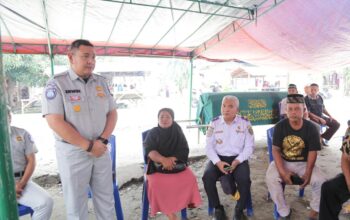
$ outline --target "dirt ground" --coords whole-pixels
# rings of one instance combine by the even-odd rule
[[[267,199],[267,188],[265,182],[265,175],[268,165],[268,156],[267,152],[266,141],[262,139],[256,143],[257,146],[253,156],[250,160],[251,175],[252,183],[251,187],[253,203],[254,215],[248,218],[250,220],[268,220],[273,219],[273,203]],[[124,219],[129,220],[136,220],[141,218],[142,177],[142,164],[125,167],[117,170],[118,181],[122,175],[127,175],[129,179],[120,184],[120,196],[123,209]],[[317,165],[321,167],[327,177],[330,178],[340,172],[340,153],[339,149],[340,137],[334,137],[329,146],[320,151],[318,156]],[[54,198],[55,204],[52,219],[57,220],[65,220],[65,210],[62,191],[59,182],[58,177],[54,175],[45,175],[35,178],[35,181],[44,186]],[[206,161],[205,155],[192,160],[190,166],[196,175],[203,201],[203,206],[188,210],[188,219],[199,220],[213,219],[208,214],[207,209],[208,201],[203,186],[201,178],[203,174]],[[292,219],[296,220],[305,219],[309,210],[309,203],[311,195],[310,187],[305,188],[305,196],[301,198],[298,197],[298,186],[287,186],[285,193],[288,203],[292,205],[293,213]],[[232,219],[235,202],[228,196],[223,193],[218,182],[221,201],[224,206],[229,219]],[[89,219],[95,219],[91,200],[89,203]],[[151,219],[163,220],[167,218],[160,214]],[[350,216],[342,216],[341,220],[350,219]],[[27,216],[20,219],[31,219]]]

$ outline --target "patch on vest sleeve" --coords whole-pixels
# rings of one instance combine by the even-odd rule
[[[246,128],[248,128],[248,131],[250,135],[253,135],[254,133],[251,125],[250,125]]]
[[[211,137],[213,134],[214,128],[213,127],[209,127],[206,133],[207,138],[208,137]]]
[[[46,88],[45,95],[48,100],[51,100],[55,98],[57,94],[57,92],[56,88],[50,87],[48,88]]]

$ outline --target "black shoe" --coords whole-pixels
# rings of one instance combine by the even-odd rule
[[[226,214],[223,206],[219,206],[218,208],[215,208],[215,218],[213,219],[218,220],[227,220]]]
[[[235,211],[234,215],[233,220],[243,220],[244,219],[243,216],[244,218],[243,210],[235,209]]]

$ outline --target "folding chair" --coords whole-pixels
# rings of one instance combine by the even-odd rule
[[[110,152],[110,154],[112,162],[112,167],[113,185],[113,190],[115,203],[115,207],[116,215],[118,220],[123,220],[123,213],[121,205],[120,197],[119,192],[118,185],[116,177],[116,145],[115,136],[113,135],[112,134],[109,138],[109,142],[111,147]],[[89,198],[91,198],[93,196],[91,191],[90,188],[88,194]]]
[[[272,128],[267,129],[267,141],[269,156],[269,162],[271,163],[274,159],[273,160],[272,149],[272,143],[273,139],[274,127],[270,127]],[[274,218],[275,220],[279,219],[280,216],[277,210],[276,204],[274,204],[274,214],[273,212]],[[304,189],[299,189],[299,197],[303,197],[304,195]],[[285,184],[283,182],[282,184],[283,192],[285,188]],[[268,193],[268,197],[270,198],[270,196]]]
[[[142,202],[142,214],[141,219],[144,220],[148,220],[149,208],[149,202],[147,192],[147,180],[146,176],[147,166],[147,156],[145,155],[145,151],[143,145],[142,146],[143,153],[144,165],[143,187]],[[187,212],[186,208],[185,208],[181,210],[181,218],[182,220],[186,220],[187,218]],[[147,131],[142,132],[142,142],[146,139],[147,135],[150,130],[145,130]]]
[[[19,204],[18,205],[18,214],[19,216],[23,216],[29,214],[32,216],[34,212],[34,210],[30,207]]]

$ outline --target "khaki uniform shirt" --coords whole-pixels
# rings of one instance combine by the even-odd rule
[[[13,172],[15,173],[24,171],[27,165],[27,162],[26,155],[29,155],[33,153],[37,153],[37,149],[34,142],[31,137],[31,136],[26,130],[12,126],[10,128],[10,137],[11,153],[13,165]]]
[[[64,115],[65,120],[69,123],[85,138],[91,140],[99,136],[103,131],[105,127],[108,113],[116,108],[116,104],[111,93],[110,92],[105,78],[96,74],[92,74],[86,84],[82,78],[80,78],[71,68],[70,70],[54,76],[54,78],[47,83],[42,100],[42,112],[43,116],[50,114],[59,114]],[[56,134],[55,136],[57,140],[62,141],[64,140]]]

